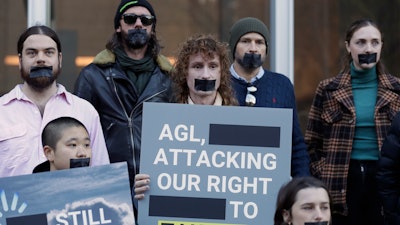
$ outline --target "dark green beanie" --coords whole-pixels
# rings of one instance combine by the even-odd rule
[[[232,56],[233,60],[234,59],[236,46],[238,42],[242,36],[248,33],[254,33],[252,32],[258,33],[264,37],[267,47],[266,54],[268,53],[269,33],[268,29],[265,24],[261,21],[259,19],[250,17],[246,17],[246,18],[241,19],[235,23],[232,27],[230,31],[229,44]]]

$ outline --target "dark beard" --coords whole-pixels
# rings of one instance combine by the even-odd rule
[[[263,63],[260,54],[256,54],[252,53],[253,54],[245,53],[244,57],[242,59],[238,58],[237,61],[245,70],[252,70],[260,67]]]
[[[130,29],[132,30],[128,30],[128,33],[126,38],[126,42],[129,48],[136,49],[138,49],[142,48],[147,45],[150,39],[149,35],[147,33],[146,29]]]
[[[58,68],[58,71],[56,72],[55,73],[53,69],[53,76],[49,77],[44,76],[32,78],[30,76],[30,72],[28,72],[22,68],[21,71],[21,76],[24,81],[31,87],[36,90],[40,90],[39,91],[47,88],[56,80],[61,71],[61,68]]]

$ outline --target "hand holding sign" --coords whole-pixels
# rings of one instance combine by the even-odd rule
[[[292,127],[292,110],[288,109],[255,108],[237,107],[220,107],[200,105],[145,103],[144,108],[142,134],[141,173],[149,174],[153,181],[146,197],[139,201],[139,224],[211,224],[262,224],[266,221],[272,221],[276,195],[281,185],[290,178],[291,143]],[[137,182],[149,188],[143,181],[149,178],[144,178]],[[160,110],[165,116],[159,117]]]
[[[136,174],[135,176],[134,193],[135,193],[134,198],[139,200],[144,198],[145,196],[145,192],[147,192],[150,188],[149,183],[150,185],[150,176],[147,174]]]

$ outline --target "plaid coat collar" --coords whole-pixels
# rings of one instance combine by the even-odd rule
[[[351,75],[348,73],[342,73],[337,76],[331,79],[329,83],[326,86],[326,91],[330,91],[335,98],[355,114],[355,108],[352,96]],[[386,105],[395,100],[399,97],[400,93],[400,84],[398,79],[389,74],[379,74],[378,77],[378,93],[377,97],[376,108],[378,109]]]
[[[332,196],[333,204],[333,212],[343,214],[347,214],[346,198],[347,176],[349,163],[352,147],[352,141],[355,130],[355,120],[356,116],[351,84],[351,77],[349,73],[343,73],[333,77],[322,81],[317,89],[313,104],[310,110],[305,138],[309,148],[309,152],[311,160],[311,170],[313,175],[321,179],[327,184]],[[380,74],[378,77],[378,91],[374,114],[379,148],[381,147],[392,120],[396,114],[400,109],[400,79],[388,74]],[[336,112],[337,108],[333,109],[335,100],[347,108],[347,111]],[[330,120],[333,124],[340,117],[342,122],[338,123],[333,126],[325,123],[323,117]],[[329,113],[323,115],[322,112]],[[328,118],[323,116],[333,116]]]

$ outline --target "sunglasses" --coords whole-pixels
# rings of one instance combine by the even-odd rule
[[[256,102],[256,98],[252,93],[257,91],[257,88],[254,86],[250,86],[248,87],[247,88],[247,93],[245,101],[246,102],[246,106],[254,106]]]
[[[135,24],[137,20],[137,18],[140,18],[141,23],[145,26],[148,26],[153,24],[154,20],[154,16],[149,15],[145,15],[127,14],[123,14],[122,17],[125,23],[131,25],[131,24]]]

